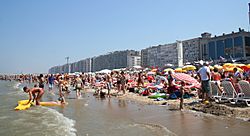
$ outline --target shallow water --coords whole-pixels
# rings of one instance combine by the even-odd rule
[[[75,99],[75,92],[73,91],[65,98],[69,104],[64,107],[46,107],[36,106],[24,111],[15,111],[13,110],[16,105],[18,100],[27,99],[27,95],[20,89],[25,85],[14,82],[8,82],[0,81],[0,136],[9,135],[23,135],[27,136],[32,135],[43,136],[45,135],[56,136],[60,135],[65,136],[75,135],[84,136],[86,135],[91,136],[101,135],[99,136],[121,136],[125,135],[148,136],[154,135],[158,136],[167,135],[227,135],[248,135],[250,132],[250,123],[242,120],[231,119],[187,111],[170,111],[167,106],[143,105],[132,101],[120,100],[114,97],[110,99],[102,99],[94,97],[91,93],[87,93],[83,94],[82,99]],[[47,101],[56,100],[58,96],[50,93],[46,93],[43,97],[43,101]]]

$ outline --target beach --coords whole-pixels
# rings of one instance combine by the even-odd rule
[[[244,106],[244,104],[233,105],[228,103],[220,104],[219,104],[215,102],[211,102],[208,104],[202,104],[199,100],[198,98],[191,98],[193,97],[184,100],[184,110],[190,110],[205,113],[214,115],[219,116],[226,116],[224,117],[243,119],[243,120],[250,121],[250,107]],[[156,101],[158,100],[148,98],[148,96],[144,96],[134,93],[128,92],[124,95],[122,95],[118,96],[118,99],[125,100],[133,101],[141,104],[148,105],[152,105],[165,106],[170,110],[179,110],[180,106],[180,101],[179,99],[171,100],[166,100]],[[94,91],[90,88],[88,92],[92,92]],[[116,95],[115,90],[110,91]],[[107,89],[102,91],[107,92]]]
[[[186,109],[182,111],[172,108],[168,104],[162,105],[155,102],[146,103],[137,99],[142,96],[135,96],[128,94],[126,96],[122,96],[107,98],[101,98],[93,96],[93,90],[85,90],[81,99],[76,99],[74,90],[65,98],[69,104],[63,107],[46,107],[36,106],[24,111],[15,111],[13,110],[19,100],[28,98],[21,89],[24,84],[2,81],[0,82],[1,92],[1,105],[0,119],[2,123],[1,126],[0,135],[59,135],[109,135],[113,136],[118,135],[144,135],[142,136],[157,135],[161,136],[164,135],[220,135],[246,135],[250,132],[247,128],[250,126],[249,121],[234,118],[230,118],[226,116],[216,116]],[[57,100],[57,96],[46,92],[43,101]]]

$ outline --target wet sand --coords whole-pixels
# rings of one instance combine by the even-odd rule
[[[250,107],[245,106],[244,104],[239,104],[235,105],[229,104],[231,103],[218,104],[214,102],[210,102],[209,104],[203,104],[199,102],[198,98],[191,98],[187,99],[184,99],[184,110],[191,110],[206,113],[219,116],[225,116],[233,118],[243,119],[248,121],[249,120],[250,122]],[[128,92],[124,95],[119,93],[120,94],[116,97],[122,100],[128,100],[135,101],[138,103],[149,105],[167,105],[169,110],[178,110],[180,105],[179,106],[180,100],[168,100],[156,101],[153,99],[151,99],[146,96],[142,96],[138,94]],[[112,89],[111,93],[116,94],[116,91]],[[93,92],[93,90],[89,90],[88,92]],[[106,91],[108,90],[103,90]]]
[[[92,93],[87,93],[85,94],[88,99],[87,105],[83,104],[87,108],[91,107],[98,110],[102,115],[105,119],[103,120],[109,121],[110,128],[113,122],[115,125],[117,122],[122,124],[124,120],[128,121],[129,126],[140,127],[146,128],[149,132],[144,135],[149,135],[153,133],[155,135],[178,135],[182,136],[191,135],[229,135],[247,135],[250,131],[248,128],[250,127],[250,123],[248,121],[240,120],[233,118],[229,118],[225,116],[216,116],[209,114],[205,114],[200,112],[196,112],[188,109],[181,111],[177,110],[169,106],[177,102],[175,101],[171,101],[171,104],[162,105],[149,99],[149,102],[145,102],[147,98],[143,100],[137,98],[143,96],[135,96],[135,94],[128,94],[124,96],[115,97],[102,99],[97,97],[95,98]],[[129,134],[127,129],[123,130],[119,130],[119,134],[121,131],[125,135]],[[91,132],[87,133],[91,135]],[[159,105],[154,105],[157,103]]]

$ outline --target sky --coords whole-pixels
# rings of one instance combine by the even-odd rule
[[[140,50],[152,46],[162,44],[172,43],[178,40],[184,40],[199,37],[201,33],[206,32],[212,33],[212,35],[222,35],[222,33],[230,33],[241,28],[249,31],[248,6],[249,0],[176,0],[174,1],[166,0],[72,0],[0,0],[0,73],[4,74],[37,73],[46,73],[50,67],[67,63],[65,57],[70,57],[70,62],[75,62],[79,60],[104,54],[114,51],[130,49],[135,50]]]

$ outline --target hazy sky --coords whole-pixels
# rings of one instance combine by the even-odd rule
[[[32,73],[47,72],[51,66],[60,65],[66,63],[65,57],[69,56],[71,62],[107,53],[112,51],[130,49],[139,50],[154,45],[176,42],[176,40],[183,40],[198,37],[203,32],[209,32],[215,35],[220,35],[223,33],[231,33],[231,31],[238,31],[239,26],[247,31],[249,29],[248,16],[248,0],[177,0],[173,1],[169,0],[39,0],[0,0],[0,73]]]

